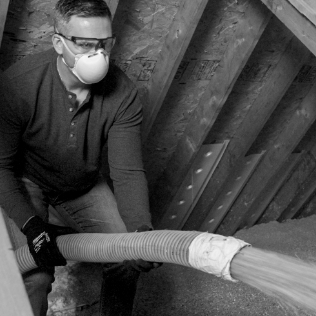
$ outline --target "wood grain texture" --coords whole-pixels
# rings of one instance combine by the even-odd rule
[[[15,256],[7,231],[1,208],[0,209],[0,248],[1,252],[0,267],[0,277],[1,281],[0,294],[0,307],[1,315],[10,316],[33,316],[33,314],[24,286],[21,275],[19,271]]]
[[[143,136],[144,142],[148,136],[163,102],[182,59],[185,53],[202,14],[209,0],[197,0],[193,1],[187,0],[181,4],[170,28],[163,47],[160,51],[155,69],[148,84],[148,100],[147,105],[144,109]]]
[[[213,207],[221,191],[225,191],[225,187],[232,181],[230,177],[232,172],[235,168],[239,160],[243,158],[269,118],[277,106],[300,69],[309,54],[303,45],[295,37],[289,46],[285,41],[284,45],[287,47],[274,69],[268,77],[265,83],[248,112],[245,118],[235,131],[228,148],[214,176],[209,183],[203,195],[197,205],[194,213],[186,226],[186,229],[197,229],[201,223],[206,210],[213,213]],[[276,85],[279,88],[275,89]]]
[[[10,0],[1,0],[0,3],[0,45],[1,47],[1,43],[3,35],[4,28],[7,15],[8,8]]]
[[[281,167],[278,171],[273,181],[271,181],[267,187],[267,191],[264,198],[261,203],[257,207],[256,214],[261,217],[256,221],[257,218],[252,219],[252,221],[258,224],[265,223],[277,220],[279,216],[282,212],[287,206],[289,202],[293,197],[289,191],[297,190],[297,186],[301,185],[300,181],[292,183],[295,176],[296,172],[299,167],[302,157],[307,156],[306,153],[294,153],[296,154],[291,154],[285,163]]]
[[[296,35],[298,39],[302,41],[307,48],[316,56],[316,26],[299,11],[290,3],[286,0],[261,0],[288,28]],[[295,2],[298,3],[298,1]]]
[[[236,27],[235,32],[228,45],[224,55],[217,69],[200,99],[199,104],[192,116],[186,128],[182,138],[181,138],[164,174],[160,180],[161,185],[156,191],[159,195],[152,204],[160,208],[162,203],[167,204],[168,199],[178,184],[179,179],[182,179],[195,157],[198,151],[215,121],[233,87],[241,71],[248,59],[258,41],[270,18],[270,16],[263,6],[259,3],[250,1],[245,14]]]
[[[316,2],[313,0],[289,0],[289,1],[301,14],[305,16],[316,26]]]
[[[255,208],[260,202],[264,193],[264,189],[280,167],[289,156],[316,119],[316,109],[314,105],[316,101],[316,84],[314,84],[305,98],[301,102],[290,120],[279,136],[277,140],[266,154],[261,163],[243,191],[242,196],[237,201],[231,210],[229,215],[220,226],[217,233],[230,235],[235,233],[239,229],[246,226],[249,219],[254,213]]]

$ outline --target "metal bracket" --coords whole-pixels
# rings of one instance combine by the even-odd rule
[[[203,231],[207,231],[211,233],[215,232],[215,231],[228,212],[235,201],[261,159],[265,151],[264,152],[246,157],[240,167],[235,170],[232,174],[231,179],[225,190],[221,193],[216,202],[201,226],[199,230]]]
[[[171,204],[162,219],[157,228],[162,229],[181,229],[191,213],[207,184],[220,160],[230,140],[225,140],[223,143],[202,145],[185,179],[176,194]]]

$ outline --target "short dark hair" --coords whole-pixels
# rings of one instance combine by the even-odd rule
[[[69,22],[72,16],[87,17],[107,17],[112,21],[112,16],[109,8],[107,4],[104,0],[58,0],[55,6],[55,18],[54,16],[55,27],[59,26],[60,23],[65,24]]]

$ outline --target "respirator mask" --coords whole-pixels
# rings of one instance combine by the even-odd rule
[[[108,71],[109,67],[109,54],[113,46],[115,41],[115,37],[111,37],[104,39],[98,39],[75,37],[67,37],[61,34],[56,32],[56,34],[60,35],[62,41],[64,45],[68,51],[74,58],[74,66],[70,67],[62,57],[62,59],[65,64],[76,77],[83,83],[87,84],[91,84],[96,83],[102,80],[106,75]],[[75,46],[80,53],[75,55],[70,49],[66,43],[64,38],[65,38],[73,42]]]

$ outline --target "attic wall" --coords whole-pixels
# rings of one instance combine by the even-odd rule
[[[147,144],[145,157],[146,159],[146,166],[155,166],[149,170],[148,176],[149,182],[153,184],[162,173],[166,165],[174,151],[178,141],[181,137],[190,118],[213,75],[227,47],[227,43],[234,32],[237,21],[244,13],[247,3],[244,1],[235,2],[231,1],[222,1],[210,0],[207,5],[184,57],[178,69],[178,71],[173,81],[151,133],[150,140]]]
[[[118,39],[110,58],[137,84],[144,106],[144,121],[150,119],[157,83],[157,76],[169,75],[174,70],[166,68],[164,75],[157,72],[168,57],[177,67],[170,83],[164,82],[165,95],[153,124],[144,141],[144,161],[147,171],[154,221],[158,223],[162,216],[170,211],[169,206],[180,189],[184,178],[191,170],[194,160],[204,145],[230,141],[227,149],[182,229],[198,229],[219,212],[215,208],[221,196],[229,191],[234,171],[244,162],[245,158],[262,156],[238,192],[230,209],[223,213],[216,231],[225,234],[230,234],[243,227],[270,221],[312,215],[314,211],[316,185],[314,180],[315,166],[315,114],[311,105],[314,99],[316,68],[315,57],[298,38],[299,34],[288,29],[287,22],[272,14],[260,1],[248,0],[199,1],[195,4],[185,0],[172,1],[138,0],[111,0],[109,4],[114,14],[113,29]],[[0,54],[0,69],[4,70],[12,64],[27,55],[50,48],[53,29],[51,13],[56,1],[23,0],[11,0],[7,17]],[[198,4],[205,9],[198,23],[192,19],[185,29],[178,19],[185,10],[193,12]],[[183,42],[182,47],[177,56],[171,56],[182,36],[187,36],[188,43]],[[169,49],[170,55],[160,56]],[[187,30],[195,30],[191,35]]]

